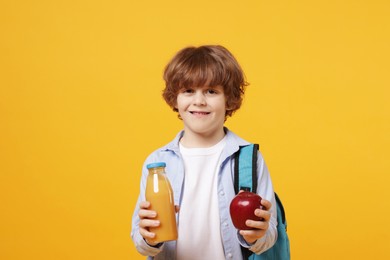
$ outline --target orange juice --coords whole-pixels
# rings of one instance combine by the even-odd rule
[[[163,162],[159,162],[146,165],[149,171],[149,174],[147,180],[146,188],[145,192],[146,200],[151,203],[150,209],[156,211],[157,215],[156,219],[160,220],[160,226],[155,228],[150,228],[151,232],[155,233],[154,239],[151,239],[151,242],[158,243],[165,241],[173,240],[177,240],[177,229],[175,215],[175,210],[173,194],[172,188],[167,177],[166,178],[165,169],[166,164]]]

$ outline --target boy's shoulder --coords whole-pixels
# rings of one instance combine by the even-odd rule
[[[173,140],[166,144],[156,149],[151,153],[149,155],[146,160],[147,162],[150,161],[155,161],[159,159],[161,160],[163,158],[167,156],[171,156],[174,154],[179,152],[179,143],[180,139],[183,135],[184,131],[180,131],[175,137]]]
[[[231,145],[236,146],[237,148],[251,144],[252,143],[244,139],[235,133],[231,131],[227,128],[225,126],[226,139],[227,143]]]

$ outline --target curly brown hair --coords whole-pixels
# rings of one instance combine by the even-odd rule
[[[226,117],[231,116],[235,111],[239,109],[242,103],[245,87],[249,85],[245,80],[245,76],[240,66],[234,57],[225,47],[218,45],[206,45],[197,47],[187,47],[179,51],[171,60],[165,68],[163,77],[165,81],[166,86],[163,92],[163,97],[167,103],[173,110],[177,112],[176,106],[177,96],[180,90],[184,88],[195,87],[209,87],[222,86],[226,97]]]

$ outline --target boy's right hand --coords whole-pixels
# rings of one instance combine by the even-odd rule
[[[155,233],[149,231],[150,226],[151,227],[157,227],[160,225],[160,221],[155,219],[157,215],[157,211],[149,210],[150,206],[150,202],[146,201],[144,201],[140,203],[140,209],[138,215],[140,219],[139,226],[139,231],[141,235],[149,245],[153,246],[158,244],[149,241],[155,237]]]

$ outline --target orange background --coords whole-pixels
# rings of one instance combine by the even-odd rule
[[[287,214],[293,259],[388,259],[390,195],[389,189],[390,105],[390,63],[390,5],[388,1],[265,1],[261,0],[241,1],[145,1],[35,1],[18,0],[0,2],[0,259],[144,259],[136,251],[129,236],[131,217],[138,193],[141,168],[144,159],[154,149],[170,141],[181,128],[181,123],[161,98],[163,68],[173,54],[184,46],[204,44],[222,44],[231,50],[240,62],[250,83],[242,109],[227,121],[227,126],[247,140],[259,143],[271,173],[275,187],[284,202]]]

